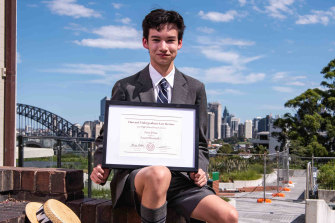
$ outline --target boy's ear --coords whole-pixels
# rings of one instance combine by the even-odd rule
[[[178,41],[178,50],[182,48],[182,39],[181,39],[179,40]]]
[[[147,49],[149,48],[148,44],[148,40],[144,37],[143,36],[142,41],[143,47]]]

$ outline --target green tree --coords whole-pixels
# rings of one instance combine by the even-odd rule
[[[232,153],[233,150],[230,144],[225,143],[222,145],[223,146],[219,148],[218,152],[221,153],[229,154]]]
[[[321,82],[322,89],[318,88],[307,90],[300,95],[286,102],[285,107],[291,108],[296,110],[296,114],[294,115],[287,113],[281,118],[276,120],[274,124],[282,129],[282,132],[274,134],[281,143],[281,148],[283,148],[289,139],[290,143],[290,150],[291,152],[301,156],[326,156],[333,148],[335,137],[335,58],[321,71],[325,80]]]

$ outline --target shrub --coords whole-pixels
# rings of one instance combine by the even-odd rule
[[[335,188],[335,161],[333,160],[324,165],[320,167],[317,179],[318,184],[320,189],[327,189],[334,190]]]

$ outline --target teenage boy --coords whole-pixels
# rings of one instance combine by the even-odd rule
[[[168,11],[161,9],[157,9],[150,12],[144,19],[142,24],[143,32],[143,37],[142,41],[144,48],[148,49],[150,57],[150,65],[134,75],[118,81],[113,88],[111,100],[139,102],[149,102],[199,105],[199,170],[195,173],[186,173],[171,171],[166,166],[150,166],[133,170],[116,169],[111,184],[112,197],[114,208],[123,205],[133,205],[141,216],[142,222],[147,223],[162,223],[166,221],[167,205],[183,215],[188,222],[192,218],[211,223],[238,222],[238,215],[236,209],[216,195],[207,185],[207,171],[209,162],[206,137],[207,125],[207,100],[204,85],[200,82],[182,73],[174,67],[174,60],[182,46],[182,40],[185,27],[182,16],[174,11]],[[104,184],[111,170],[101,168],[102,158],[102,133],[96,141],[99,145],[95,155],[95,167],[91,175],[92,181],[98,184]]]

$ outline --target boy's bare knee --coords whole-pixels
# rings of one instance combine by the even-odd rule
[[[238,221],[238,213],[236,209],[232,207],[228,211],[224,212],[224,214],[220,213],[218,216],[218,220],[217,222],[223,223],[221,222],[228,223],[237,223]]]
[[[146,171],[146,178],[148,181],[148,183],[155,183],[159,185],[165,185],[166,183],[169,184],[171,180],[171,173],[169,169],[167,167],[163,166],[152,166],[148,168],[148,171]],[[153,186],[155,185],[150,185]]]

